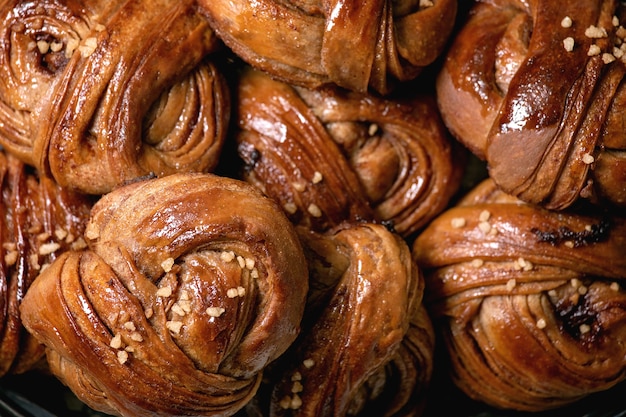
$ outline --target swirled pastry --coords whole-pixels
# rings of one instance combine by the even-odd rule
[[[289,351],[274,364],[266,379],[270,381],[269,406],[259,414],[266,416],[389,416],[412,415],[418,408],[431,374],[434,335],[429,320],[421,303],[424,285],[422,276],[412,261],[409,247],[403,240],[380,225],[363,223],[356,225],[345,225],[323,234],[300,230],[311,273],[310,291],[301,334]]]
[[[308,271],[302,248],[294,229],[275,203],[244,182],[208,174],[180,173],[158,179],[137,182],[117,189],[99,200],[93,209],[85,233],[89,250],[65,253],[42,273],[29,290],[21,306],[23,322],[27,329],[47,347],[47,357],[51,370],[88,405],[95,409],[119,416],[231,415],[246,404],[256,392],[265,366],[285,351],[298,334],[308,286]]]
[[[60,187],[48,178],[38,176],[35,172],[13,156],[0,151],[0,233],[2,244],[0,261],[1,265],[0,282],[0,377],[10,373],[20,373],[31,369],[43,356],[43,346],[30,336],[22,326],[19,306],[33,281],[41,271],[62,253],[68,250],[82,248],[85,244],[81,237],[93,202],[88,197],[74,193]]]
[[[528,1],[476,1],[467,20],[455,37],[437,81],[437,94],[443,118],[453,134],[476,154],[487,161],[491,177],[505,191],[523,200],[553,209],[563,209],[583,198],[599,204],[626,206],[626,135],[623,128],[623,111],[626,95],[623,81],[626,70],[626,30],[622,25],[626,16],[623,4],[615,1],[596,0],[581,2],[563,2],[547,0]]]
[[[161,176],[181,171],[210,171],[216,166],[224,138],[229,115],[229,93],[217,68],[207,56],[217,49],[218,41],[192,0],[91,1],[51,0],[32,1],[10,0],[0,5],[0,79],[0,144],[26,162],[33,165],[63,186],[94,194],[102,194],[130,180],[151,174]]]
[[[238,55],[246,62],[286,82],[311,88],[332,83],[354,91],[364,92],[370,89],[384,94],[390,91],[396,83],[414,78],[440,55],[453,29],[458,3],[454,0],[435,0],[428,2],[412,0],[404,1],[379,0],[366,2],[341,0],[293,1],[264,0],[251,2],[247,1],[201,0],[201,4],[218,36]]]
[[[245,164],[243,177],[280,203],[293,222],[321,232],[346,221],[375,221],[388,223],[399,233],[406,236],[417,230],[445,208],[458,186],[462,171],[462,160],[443,126],[434,103],[426,95],[405,101],[378,98],[372,95],[341,91],[333,88],[311,90],[278,82],[259,71],[245,71],[239,82],[236,120],[239,129],[236,135],[239,153]]]
[[[591,214],[549,211],[523,202],[500,191],[491,180],[485,180],[461,202],[435,219],[415,241],[412,253],[425,274],[427,292],[426,301],[436,327],[441,329],[449,355],[453,381],[471,397],[498,407],[530,411],[546,410],[571,403],[591,393],[608,389],[626,377],[626,291],[623,286],[626,275],[626,219],[612,214]]]

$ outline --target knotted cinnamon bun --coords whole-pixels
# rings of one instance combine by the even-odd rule
[[[10,373],[20,373],[31,369],[43,356],[43,346],[30,336],[22,326],[19,308],[27,291],[38,274],[62,253],[72,249],[76,250],[85,246],[85,241],[81,237],[93,202],[88,197],[63,189],[48,178],[42,177],[11,155],[0,151],[0,233],[2,245],[0,251],[0,377]]]
[[[425,95],[404,101],[378,98],[372,95],[341,91],[335,88],[307,89],[293,86],[277,81],[258,71],[250,70],[244,72],[239,83],[236,121],[239,129],[236,135],[239,153],[245,164],[243,177],[280,203],[293,222],[318,231],[326,230],[347,221],[375,221],[388,223],[404,237],[419,229],[445,208],[460,182],[463,160],[447,134],[433,102]]]
[[[626,72],[626,30],[623,25],[626,10],[621,2],[603,0],[564,2],[550,0],[522,1],[477,1],[460,31],[456,34],[437,81],[438,100],[444,121],[457,138],[488,163],[490,174],[499,187],[523,200],[553,209],[563,209],[583,198],[599,204],[626,206],[626,140],[623,111],[626,95],[623,79]]]
[[[42,273],[30,288],[21,306],[22,318],[27,329],[46,346],[48,363],[52,371],[90,407],[113,415],[128,416],[232,415],[254,396],[266,366],[284,352],[298,335],[308,286],[307,266],[299,240],[294,229],[275,203],[244,182],[206,174],[180,173],[158,179],[141,181],[117,189],[99,200],[93,209],[85,233],[89,249],[79,252],[67,252]]]
[[[245,1],[203,0],[201,4],[218,36],[238,55],[246,62],[286,82],[312,88],[332,83],[354,91],[364,92],[370,89],[384,94],[390,91],[397,82],[413,79],[440,55],[454,26],[457,9],[456,0],[409,1],[395,1],[381,0],[364,2],[343,0],[289,1],[262,0],[253,2]]]
[[[626,291],[623,286],[626,275],[626,218],[612,214],[591,214],[549,211],[523,202],[500,191],[491,180],[486,180],[456,206],[448,210],[431,223],[417,239],[413,248],[414,257],[424,270],[427,291],[426,302],[437,328],[441,328],[449,356],[453,381],[471,397],[498,407],[530,411],[546,410],[571,403],[589,394],[608,389],[626,378]]]
[[[102,194],[127,181],[150,174],[161,176],[180,171],[210,171],[216,166],[229,117],[229,95],[221,75],[210,56],[220,45],[205,20],[196,10],[195,2],[190,0],[93,1],[59,0],[25,1],[3,1],[0,11],[0,144],[27,163],[33,165],[63,186],[94,194]]]
[[[409,248],[403,240],[380,225],[362,223],[357,225],[345,225],[323,234],[300,229],[310,272],[310,290],[301,334],[289,351],[273,365],[267,375],[269,405],[259,411],[260,416],[411,416],[419,410],[431,375],[434,334],[430,321],[422,304],[424,280],[412,261]]]

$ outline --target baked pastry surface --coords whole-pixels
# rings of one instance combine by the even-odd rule
[[[370,90],[386,94],[399,82],[411,80],[442,53],[455,22],[457,7],[457,0],[437,0],[425,6],[414,0],[402,1],[379,0],[364,2],[348,0],[280,1],[268,0],[246,1],[206,0],[200,2],[218,36],[242,59],[253,66],[286,82],[313,88],[332,83],[350,90],[364,92]]]
[[[298,335],[307,291],[307,265],[296,233],[277,206],[246,183],[213,175],[190,173],[137,182],[115,190],[98,201],[91,213],[85,234],[89,248],[80,252],[69,252],[52,263],[31,286],[21,306],[22,319],[27,329],[45,345],[50,369],[82,400],[94,409],[120,416],[232,415],[254,396],[266,365],[282,354]]]
[[[624,57],[626,30],[623,26],[625,10],[620,2],[599,0],[580,2],[536,1],[526,2],[514,1],[479,1],[474,4],[466,20],[455,35],[437,79],[437,97],[444,121],[454,135],[479,157],[487,161],[490,175],[499,187],[523,200],[552,209],[563,209],[582,199],[602,205],[626,206],[626,137],[623,127],[623,110],[626,98],[623,79],[626,69]]]
[[[626,320],[625,261],[626,220],[616,215],[551,211],[527,204],[499,190],[491,180],[485,180],[462,201],[435,219],[415,241],[412,252],[426,279],[426,305],[437,328],[441,330],[442,340],[448,353],[452,380],[472,398],[500,408],[534,411],[546,410],[572,403],[592,393],[609,389],[623,380],[626,374],[624,343]]]
[[[0,239],[2,243],[0,262],[1,271],[0,276],[0,377],[9,374],[23,373],[38,365],[44,354],[43,346],[25,330],[21,322],[20,306],[29,288],[40,272],[64,252],[83,248],[86,244],[82,237],[90,209],[93,203],[91,198],[62,188],[49,178],[41,177],[32,169],[10,154],[0,151]]]
[[[381,98],[374,95],[349,92],[333,88],[307,89],[280,82],[259,71],[244,71],[238,86],[235,122],[238,126],[236,137],[239,155],[244,161],[243,177],[280,203],[293,223],[322,231],[348,221],[375,221],[385,223],[403,236],[408,236],[422,227],[444,209],[459,186],[464,167],[464,156],[454,144],[441,121],[434,101],[428,96],[419,96],[404,100]]]
[[[432,372],[432,357],[434,349],[434,334],[431,323],[422,304],[424,280],[412,260],[409,247],[400,237],[377,223],[343,224],[322,234],[298,228],[309,264],[310,286],[301,334],[288,351],[272,365],[266,375],[263,391],[266,397],[259,397],[247,407],[264,416],[411,416],[421,410]]]
[[[132,2],[114,1],[74,1],[48,0],[39,2],[11,0],[1,4],[0,91],[0,144],[10,152],[66,187],[94,194],[103,194],[128,181],[151,174],[161,176],[182,171],[209,171],[216,166],[225,136],[230,115],[229,94],[222,75],[209,56],[221,45],[205,20],[197,11],[193,0],[144,0]]]

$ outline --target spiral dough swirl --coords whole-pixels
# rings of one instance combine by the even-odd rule
[[[118,189],[99,200],[94,208],[85,233],[90,249],[63,255],[43,272],[29,291],[22,305],[23,321],[28,330],[46,345],[50,367],[85,403],[98,410],[121,416],[182,415],[232,415],[254,396],[265,366],[282,354],[298,335],[307,289],[307,269],[301,246],[293,228],[274,203],[243,182],[206,174],[188,173],[139,182]]]
[[[218,43],[206,20],[197,13],[193,1],[145,0],[134,2],[100,1],[91,2],[52,0],[33,2],[15,1],[4,2],[0,9],[2,46],[0,52],[0,144],[25,162],[52,176],[60,184],[86,193],[103,194],[126,182],[149,174],[161,176],[180,171],[208,172],[216,166],[229,117],[229,94],[221,75],[208,56],[217,49]]]

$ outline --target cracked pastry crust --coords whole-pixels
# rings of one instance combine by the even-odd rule
[[[457,0],[440,0],[426,1],[406,0],[400,1],[378,0],[365,2],[350,0],[277,1],[273,0],[246,1],[205,0],[200,2],[218,36],[244,61],[286,82],[311,88],[333,83],[350,90],[364,92],[371,90],[384,94],[393,89],[395,83],[415,78],[423,68],[433,63],[442,52],[454,26],[457,9]]]
[[[191,0],[144,0],[132,2],[59,0],[25,1],[5,1],[0,8],[0,78],[0,144],[22,160],[55,179],[61,185],[87,193],[102,194],[130,180],[150,174],[161,176],[180,171],[209,172],[216,166],[227,127],[229,115],[229,93],[220,72],[209,56],[218,49],[219,42]]]
[[[0,239],[2,243],[0,254],[1,271],[0,276],[0,377],[10,373],[21,373],[29,370],[35,366],[43,356],[43,347],[22,326],[19,308],[27,291],[39,273],[65,251],[85,247],[85,241],[81,238],[93,201],[88,197],[63,189],[48,178],[38,176],[35,171],[11,155],[0,151]]]
[[[239,130],[235,134],[239,155],[244,160],[243,178],[279,202],[292,222],[319,231],[327,230],[346,221],[373,221],[385,223],[403,236],[409,235],[423,226],[445,208],[460,183],[464,159],[448,135],[439,116],[434,102],[425,96],[403,101],[327,88],[312,90],[293,86],[274,80],[261,72],[248,69],[239,80],[236,121]]]
[[[450,360],[452,378],[457,385],[471,397],[497,407],[529,411],[547,410],[571,403],[589,394],[608,389],[623,380],[626,374],[625,350],[626,304],[624,247],[626,243],[626,220],[616,215],[549,211],[523,202],[499,190],[491,180],[486,180],[455,206],[435,219],[416,240],[413,249],[415,259],[424,272],[427,291],[425,302],[436,328],[440,327]]]
[[[307,265],[296,232],[275,203],[244,182],[206,174],[188,173],[141,181],[119,188],[100,199],[93,209],[85,233],[89,248],[80,252],[69,252],[52,263],[31,286],[21,306],[23,322],[27,329],[45,345],[50,369],[82,400],[94,409],[119,416],[232,415],[254,396],[265,367],[285,351],[299,333],[308,285]]]
[[[437,79],[437,96],[444,121],[454,135],[477,155],[487,161],[491,177],[505,191],[525,201],[542,205],[550,209],[565,209],[582,198],[599,204],[626,206],[626,140],[623,111],[626,95],[623,82],[626,71],[626,30],[622,25],[626,18],[624,4],[615,1],[597,0],[582,2],[562,2],[545,0],[527,1],[477,1],[468,17],[454,38]]]

